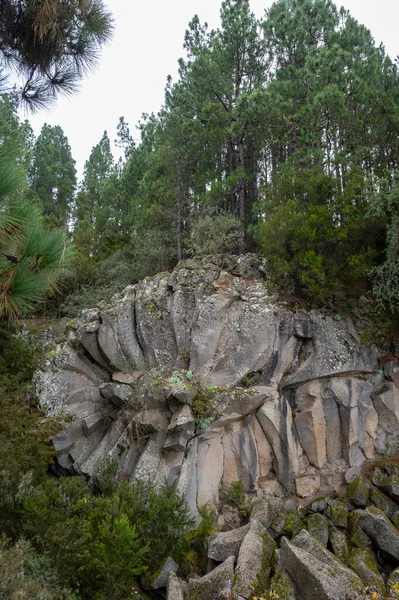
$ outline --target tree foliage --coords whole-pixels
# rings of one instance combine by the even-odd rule
[[[132,143],[129,128],[123,118],[118,125],[120,137],[126,145],[125,160],[101,182],[101,206],[95,217],[78,215],[75,237],[81,239],[86,255],[101,261],[126,243],[134,249],[136,277],[172,267],[179,259],[211,251],[243,252],[250,249],[262,252],[268,260],[270,278],[276,287],[282,286],[319,303],[333,303],[366,291],[371,271],[384,261],[384,242],[388,220],[369,212],[369,188],[378,194],[380,179],[398,168],[399,86],[397,67],[385,53],[383,46],[377,48],[369,31],[343,9],[338,9],[331,0],[277,0],[260,20],[254,17],[247,0],[227,0],[221,4],[221,28],[212,31],[195,16],[189,24],[184,41],[186,56],[180,60],[178,81],[167,80],[164,104],[156,115],[144,115],[140,124],[141,140],[137,146]],[[89,244],[90,234],[101,250]]]
[[[71,256],[71,248],[62,231],[46,229],[40,209],[35,205],[15,196],[26,184],[25,176],[7,147],[3,145],[0,149],[0,204],[1,208],[0,219],[0,318],[13,321],[21,315],[33,311],[47,294],[54,292]]]
[[[38,108],[56,98],[60,93],[69,94],[76,90],[77,84],[87,70],[91,69],[97,61],[99,48],[109,39],[112,31],[112,19],[101,0],[44,0],[40,2],[33,0],[3,0],[0,9],[0,64],[5,74],[11,69],[22,77],[20,96],[31,108]]]
[[[61,127],[44,124],[39,135],[34,144],[32,161],[29,171],[29,180],[30,186],[41,202],[43,209],[43,214],[55,225],[66,228],[71,215],[76,183],[76,173],[75,164],[68,141]]]

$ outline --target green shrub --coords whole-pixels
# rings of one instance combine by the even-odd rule
[[[18,540],[15,545],[11,545],[9,540],[4,537],[0,539],[0,599],[5,600],[77,600],[70,590],[60,588],[56,574],[47,557],[38,555],[33,549],[30,543],[23,539]]]
[[[185,502],[172,487],[164,485],[157,491],[147,483],[139,482],[132,486],[126,482],[118,482],[114,489],[107,488],[107,495],[92,495],[83,479],[76,477],[45,481],[24,503],[23,530],[25,535],[34,542],[39,551],[47,553],[56,567],[62,581],[78,590],[82,598],[100,600],[104,599],[123,600],[129,593],[133,578],[143,574],[147,569],[154,572],[170,554],[178,561],[183,559],[189,547],[187,532],[193,522]]]
[[[50,440],[60,426],[55,420],[43,420],[43,414],[28,402],[30,382],[35,366],[34,358],[26,343],[13,337],[9,331],[3,331],[0,337],[0,530],[11,536],[16,535],[19,517],[18,510],[31,488],[43,478],[55,454]]]
[[[215,215],[203,215],[198,217],[192,222],[190,242],[189,246],[195,255],[200,256],[211,254],[233,253],[237,250],[239,235],[240,222],[237,216],[230,213],[221,212]]]

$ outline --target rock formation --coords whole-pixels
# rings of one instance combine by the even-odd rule
[[[358,475],[360,466],[380,453],[395,450],[399,417],[398,367],[395,360],[386,363],[384,373],[378,366],[379,352],[374,344],[362,344],[350,318],[292,308],[267,291],[263,262],[251,255],[240,257],[210,257],[181,263],[172,273],[162,273],[125,289],[111,304],[84,311],[68,325],[67,340],[48,355],[43,369],[34,377],[39,400],[49,415],[65,413],[74,417],[54,439],[60,470],[95,477],[108,458],[116,459],[120,476],[132,480],[149,477],[155,484],[176,483],[197,518],[200,505],[218,506],[220,490],[240,480],[246,493],[280,495],[292,491],[302,498],[339,488],[346,473],[350,480]]]
[[[221,599],[250,600],[254,595],[292,600],[358,600],[380,593],[399,598],[399,465],[395,460],[374,460],[398,451],[399,397],[399,363],[393,355],[382,355],[374,344],[363,344],[350,318],[288,305],[266,291],[264,264],[254,256],[239,257],[213,257],[181,263],[172,273],[163,273],[127,288],[109,304],[86,310],[68,325],[66,339],[50,352],[34,380],[40,404],[50,415],[71,415],[54,439],[59,471],[84,475],[94,481],[108,458],[115,461],[120,479],[133,481],[148,478],[154,485],[173,484],[184,495],[198,524],[202,504],[219,510],[219,530],[207,542],[208,574],[184,579],[171,556],[151,587],[169,600]]]

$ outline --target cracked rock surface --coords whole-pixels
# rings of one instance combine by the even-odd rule
[[[95,477],[107,459],[116,459],[120,476],[131,481],[147,477],[156,484],[176,483],[197,518],[200,505],[218,506],[221,489],[241,479],[245,492],[253,494],[295,492],[304,497],[339,488],[345,473],[381,453],[391,450],[396,442],[399,419],[399,392],[393,379],[378,372],[378,350],[373,344],[362,344],[349,317],[337,319],[317,311],[291,310],[267,292],[263,262],[250,254],[242,257],[212,257],[180,263],[172,273],[162,273],[127,288],[109,304],[85,311],[69,324],[66,341],[49,354],[44,367],[34,376],[40,404],[51,415],[66,413],[74,417],[54,439],[60,470]]]

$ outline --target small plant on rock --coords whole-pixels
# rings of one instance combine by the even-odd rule
[[[222,501],[231,504],[237,508],[244,519],[248,519],[252,510],[251,499],[244,491],[243,483],[241,479],[237,481],[232,483],[229,488],[222,489],[220,494]]]

